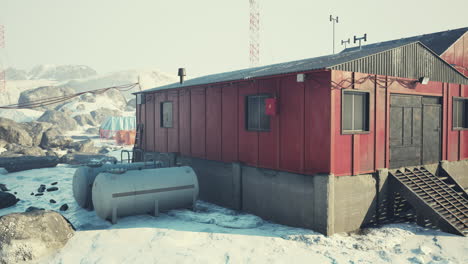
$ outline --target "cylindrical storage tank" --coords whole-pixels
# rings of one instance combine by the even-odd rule
[[[152,214],[157,215],[162,211],[181,208],[192,208],[198,197],[199,189],[197,177],[195,173],[191,167],[173,167],[165,168],[127,171],[121,174],[117,173],[107,172],[100,173],[96,178],[92,190],[92,199],[96,213],[99,217],[116,223],[118,217],[142,214]]]
[[[158,168],[162,167],[162,163],[158,162],[138,162],[136,163],[108,164],[99,164],[84,166],[77,168],[74,175],[72,184],[73,188],[73,194],[76,201],[80,207],[91,210],[93,209],[92,198],[91,199],[92,191],[92,186],[96,177],[99,173],[111,170],[117,169],[134,170],[151,169]]]

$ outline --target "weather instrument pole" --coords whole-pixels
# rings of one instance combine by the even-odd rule
[[[334,23],[333,24],[333,54],[335,54],[335,24],[339,22],[338,20],[338,16],[335,17],[337,18],[333,18],[332,14],[331,16],[330,14],[330,22]]]
[[[342,45],[346,46],[344,48],[346,49],[347,48],[347,44],[350,44],[351,43],[349,38],[346,40],[341,40],[341,45]]]
[[[354,36],[354,40],[353,43],[357,43],[355,42],[359,41],[359,49],[361,49],[361,41],[363,40],[365,43],[367,40],[367,34],[365,33],[363,37],[358,37]]]

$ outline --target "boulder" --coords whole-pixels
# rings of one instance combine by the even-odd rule
[[[33,146],[33,140],[23,125],[12,120],[0,117],[0,139],[10,143],[15,143],[20,145],[29,146]]]
[[[0,191],[1,191],[5,192],[10,191],[5,184],[0,183]]]
[[[8,142],[2,139],[0,139],[0,148],[4,148],[8,143]]]
[[[97,125],[93,117],[88,113],[87,114],[83,114],[77,115],[74,117],[75,121],[79,124],[77,125],[83,126],[87,125],[91,126],[95,126]]]
[[[44,151],[40,148],[35,146],[31,147],[27,146],[23,146],[15,144],[9,144],[8,146],[9,150],[4,152],[0,153],[0,157],[16,157],[25,155],[30,156],[45,156],[45,155]]]
[[[25,211],[26,212],[30,212],[38,210],[46,210],[44,208],[40,208],[32,206],[28,207]]]
[[[45,99],[53,97],[60,97],[74,94],[75,90],[71,88],[65,87],[45,86],[21,92],[18,102],[20,104],[26,104],[31,103],[38,100]],[[39,110],[51,110],[55,108],[58,104],[52,104],[50,105],[41,105],[35,109]]]
[[[56,212],[47,210],[31,210],[33,211],[22,213],[16,213],[5,215],[0,218],[0,263],[16,263],[26,261],[35,261],[53,254],[63,247],[74,234],[75,230],[71,223],[60,214]]]
[[[14,172],[27,170],[41,168],[45,168],[54,167],[58,164],[59,160],[57,157],[49,156],[40,157],[28,156],[22,156],[18,157],[0,157],[0,167],[5,168],[9,173]]]
[[[34,146],[39,146],[41,142],[43,134],[47,130],[52,127],[52,124],[43,122],[25,122],[27,123],[23,123],[23,124],[31,137],[32,137]]]
[[[127,104],[127,102],[125,98],[119,90],[115,89],[110,89],[105,92],[97,96],[104,96],[108,98],[112,104],[120,109],[124,109]]]
[[[117,159],[114,157],[99,154],[85,153],[76,152],[74,153],[69,153],[63,156],[60,160],[61,163],[64,163],[74,165],[83,165],[91,163],[98,163],[96,162],[105,163],[117,163]]]
[[[95,135],[99,135],[99,127],[91,127],[93,128],[88,128],[85,132],[88,134]]]
[[[117,110],[113,110],[108,108],[100,108],[89,113],[91,114],[91,115],[98,124],[102,124],[108,117],[113,116],[120,116],[121,114],[121,112]]]
[[[77,127],[77,122],[71,117],[70,116],[68,112],[63,112],[52,110],[48,110],[44,112],[44,114],[36,121],[42,122],[46,122],[51,123],[57,126],[57,128],[62,129],[60,130],[66,131],[75,130]]]
[[[128,101],[126,106],[125,109],[127,111],[135,111],[136,107],[136,98],[132,98],[132,99]]]
[[[97,153],[98,151],[98,150],[94,145],[93,141],[89,140],[85,140],[71,143],[70,146],[72,148],[76,151],[78,152],[91,153]]]
[[[95,95],[91,93],[86,93],[84,94],[79,97],[79,99],[81,102],[94,103],[96,102],[96,95]]]
[[[57,148],[63,148],[67,147],[72,143],[72,139],[68,137],[61,135],[64,133],[54,128],[52,128],[43,133],[42,139],[40,145],[40,147],[44,149]]]
[[[5,168],[1,167],[0,168],[0,175],[4,175],[8,174],[8,172]]]
[[[13,206],[19,201],[16,197],[16,196],[8,192],[0,191],[0,209],[1,209]]]

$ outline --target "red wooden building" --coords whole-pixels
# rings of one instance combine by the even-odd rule
[[[148,153],[173,153],[176,159],[184,160],[196,167],[194,160],[198,161],[201,196],[213,202],[252,212],[282,223],[308,227],[327,233],[352,230],[368,221],[368,216],[363,216],[350,226],[333,222],[335,228],[330,231],[330,218],[308,221],[303,208],[289,209],[273,208],[271,198],[259,197],[276,195],[274,188],[284,191],[284,195],[294,196],[293,186],[307,186],[307,175],[327,175],[331,177],[374,174],[378,170],[437,163],[442,160],[457,161],[468,159],[468,77],[468,28],[454,30],[347,49],[339,54],[200,77],[138,93],[137,121],[142,129],[138,147]],[[240,164],[241,172],[239,184],[228,185],[237,176],[210,175],[209,168],[215,169],[216,164]],[[250,168],[260,168],[266,171],[291,173],[273,183],[268,183],[267,173],[258,179],[248,174]],[[304,195],[296,198],[285,198],[284,207],[301,199],[309,199],[306,189]],[[454,176],[466,187],[468,180],[467,176]],[[338,191],[338,183],[346,181],[337,179],[333,188]],[[226,192],[232,194],[234,202],[224,196]],[[302,217],[286,217],[282,214],[297,214]],[[291,183],[299,174],[302,178],[296,183]],[[313,189],[322,188],[319,183],[315,181]],[[344,200],[340,206],[354,206]],[[248,194],[253,185],[257,194]],[[324,220],[329,226],[322,227]],[[330,198],[324,202],[329,206]]]

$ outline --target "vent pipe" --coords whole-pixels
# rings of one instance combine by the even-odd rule
[[[179,68],[178,71],[178,75],[180,79],[180,83],[181,85],[184,81],[184,77],[186,76],[186,72],[185,68]]]

